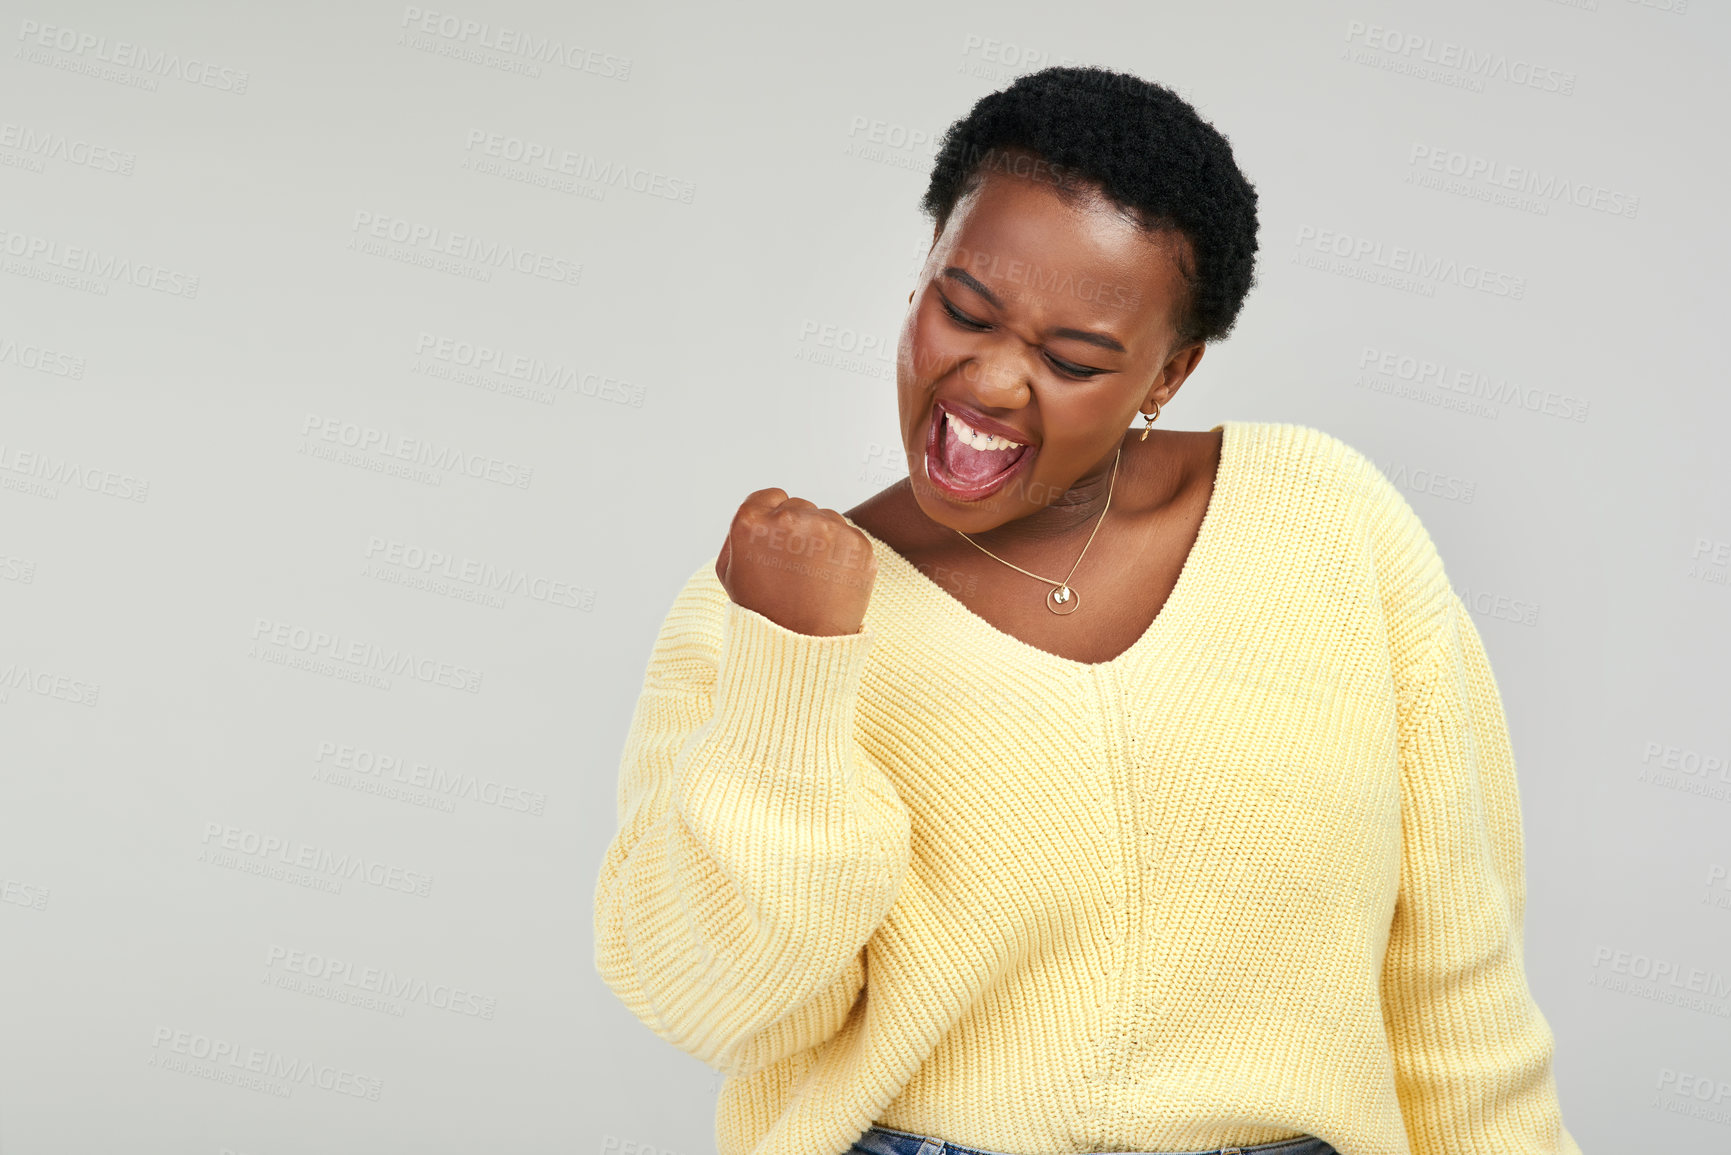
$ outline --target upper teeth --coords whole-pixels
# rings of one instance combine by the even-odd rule
[[[1020,447],[1023,443],[1009,440],[1002,437],[977,431],[956,415],[946,410],[945,415],[947,422],[958,438],[977,450],[992,451]]]

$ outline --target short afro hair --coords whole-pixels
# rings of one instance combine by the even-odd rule
[[[1061,66],[1023,75],[1004,89],[983,97],[945,131],[920,208],[943,230],[956,204],[982,181],[984,169],[1014,150],[1025,150],[1097,188],[1152,233],[1176,231],[1188,239],[1192,262],[1180,258],[1180,270],[1190,290],[1176,323],[1180,344],[1223,339],[1231,330],[1253,282],[1257,242],[1256,191],[1236,165],[1228,141],[1174,91],[1138,77],[1093,66]],[[1073,200],[1078,190],[1060,185],[1054,190]]]

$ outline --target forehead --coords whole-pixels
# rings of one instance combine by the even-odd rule
[[[1104,319],[1114,317],[1136,328],[1149,321],[1168,320],[1184,282],[1177,262],[1188,246],[1183,236],[1168,230],[1151,233],[1095,187],[1067,181],[1070,195],[1062,195],[1049,166],[1019,161],[986,169],[977,187],[957,202],[936,249],[944,264],[963,268],[1002,296],[1036,304],[1068,297],[1075,306]]]

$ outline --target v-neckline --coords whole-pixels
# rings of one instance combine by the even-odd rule
[[[1220,536],[1237,478],[1239,442],[1244,432],[1242,422],[1227,420],[1210,427],[1209,431],[1222,430],[1222,444],[1213,484],[1197,533],[1181,566],[1180,573],[1160,609],[1143,633],[1119,654],[1102,662],[1085,662],[1052,653],[995,626],[936,583],[903,555],[843,514],[845,520],[866,535],[878,557],[908,575],[912,586],[927,603],[947,605],[949,613],[958,615],[1021,651],[1071,671],[1103,671],[1122,667],[1146,649],[1157,632],[1175,627],[1162,624],[1188,610],[1188,602],[1196,597],[1191,588],[1205,579],[1217,552],[1216,539]]]

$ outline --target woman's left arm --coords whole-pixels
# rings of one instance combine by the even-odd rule
[[[1497,1152],[1501,1155],[1581,1155],[1563,1123],[1552,1068],[1554,1037],[1527,986],[1523,956],[1524,848],[1514,758],[1500,695],[1476,626],[1460,598],[1451,592],[1431,649],[1401,708],[1399,736],[1402,843],[1400,883],[1382,975],[1383,1010],[1406,1132],[1414,1155]]]

